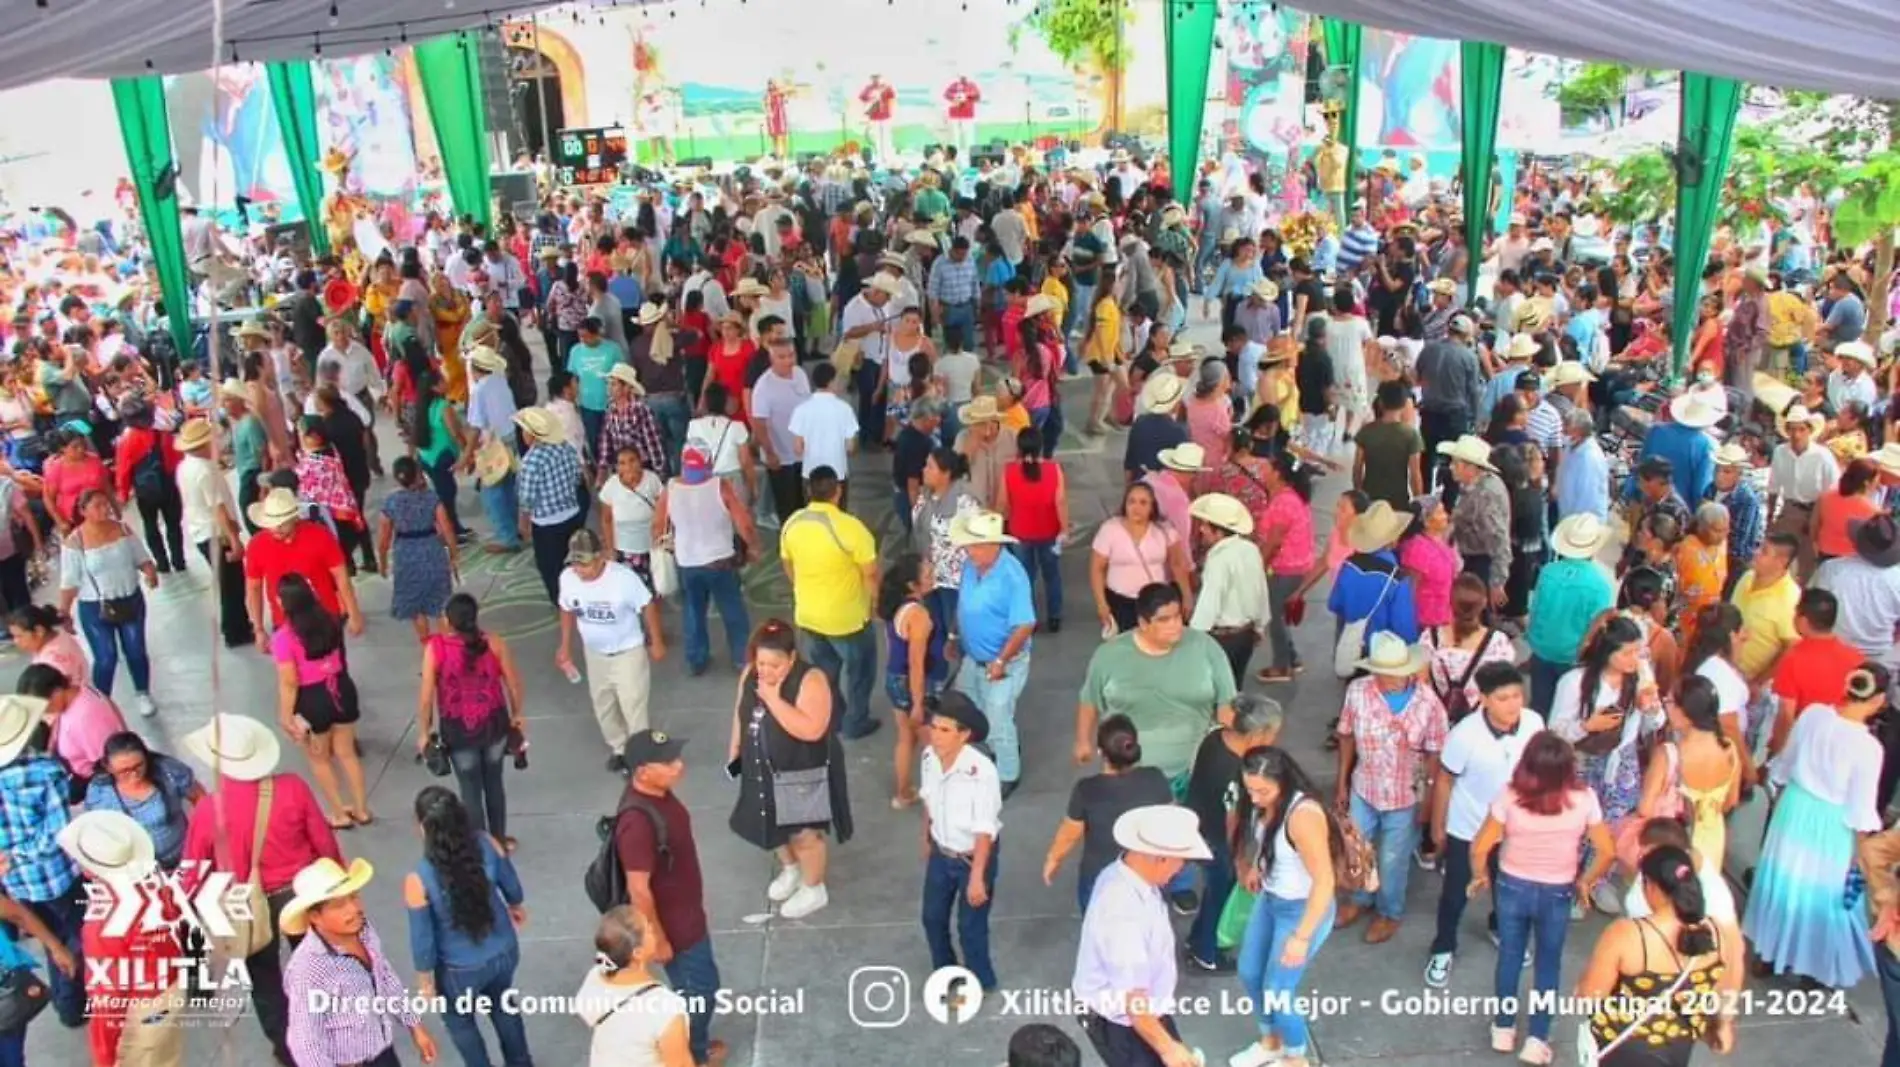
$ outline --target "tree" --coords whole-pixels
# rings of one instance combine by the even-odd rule
[[[1806,182],[1821,196],[1837,189],[1843,194],[1832,215],[1834,245],[1850,250],[1872,241],[1876,258],[1867,294],[1867,337],[1877,339],[1886,326],[1889,282],[1895,266],[1895,229],[1900,226],[1900,103],[1792,90],[1784,95],[1788,111],[1781,123],[1808,146],[1787,167],[1789,174],[1782,191],[1791,193],[1800,182]]]
[[[1629,78],[1638,71],[1618,64],[1599,62],[1585,62],[1574,76],[1567,78],[1558,86],[1557,97],[1564,126],[1574,126],[1620,111]]]
[[[1123,80],[1132,51],[1127,32],[1131,17],[1129,0],[1041,0],[1029,16],[1010,28],[1009,40],[1013,49],[1024,29],[1036,34],[1065,65],[1090,73],[1099,80],[1102,96],[1102,124],[1098,132],[1120,131],[1123,125]]]

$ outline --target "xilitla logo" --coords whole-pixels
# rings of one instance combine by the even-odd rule
[[[83,884],[87,898],[84,919],[102,922],[102,935],[113,938],[166,929],[179,950],[173,957],[124,956],[86,961],[88,986],[167,988],[182,977],[200,989],[250,987],[248,972],[242,958],[228,961],[223,975],[214,977],[198,949],[211,939],[235,937],[235,924],[253,921],[247,887],[236,884],[233,874],[212,870],[205,861],[186,861],[173,871],[155,870],[138,881],[118,886],[89,880]]]

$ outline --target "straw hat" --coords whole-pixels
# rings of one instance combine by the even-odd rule
[[[927,229],[913,229],[906,234],[905,241],[910,244],[926,247],[939,247],[939,242],[936,236]]]
[[[1693,392],[1685,392],[1672,399],[1669,404],[1670,417],[1676,422],[1693,428],[1706,428],[1715,424],[1722,417],[1722,412]]]
[[[865,285],[866,289],[876,291],[894,297],[902,294],[902,285],[897,279],[887,275],[879,274],[872,277]]]
[[[1381,631],[1370,636],[1366,656],[1356,662],[1355,666],[1371,674],[1392,677],[1411,677],[1421,672],[1431,657],[1420,645],[1408,643],[1394,633]]]
[[[1118,147],[1112,152],[1109,160],[1111,164],[1116,165],[1124,164],[1130,162],[1131,158],[1130,154],[1127,149]]]
[[[544,408],[538,407],[530,407],[518,411],[514,417],[514,422],[530,436],[545,442],[555,443],[565,440],[565,432],[559,420]]]
[[[282,909],[279,916],[279,930],[287,936],[301,936],[308,928],[307,914],[311,907],[357,894],[366,886],[373,876],[373,867],[365,860],[357,857],[346,869],[334,860],[324,857],[303,868],[293,880],[293,897]]]
[[[228,713],[213,714],[206,725],[185,735],[179,745],[198,762],[226,777],[241,781],[258,781],[270,776],[277,768],[280,756],[280,745],[276,734],[256,719]]]
[[[271,335],[270,331],[261,323],[255,319],[246,322],[235,331],[234,336],[239,339],[269,339]]]
[[[187,421],[177,434],[175,444],[180,452],[189,452],[210,444],[215,436],[208,420],[197,418]]]
[[[1597,380],[1580,362],[1566,360],[1557,364],[1550,376],[1550,387],[1554,389],[1572,385],[1586,385]]]
[[[1200,832],[1198,817],[1192,810],[1171,804],[1157,804],[1134,808],[1122,814],[1114,823],[1113,835],[1116,845],[1125,851],[1148,856],[1198,861],[1212,860],[1212,854]]]
[[[1061,304],[1052,296],[1039,293],[1027,300],[1023,317],[1028,318],[1048,313],[1058,308]]]
[[[665,303],[655,302],[649,302],[641,304],[636,317],[636,322],[642,326],[652,325],[660,321],[665,317],[667,309]]]
[[[1790,407],[1779,419],[1782,435],[1786,435],[1789,428],[1795,423],[1805,423],[1815,431],[1820,431],[1826,424],[1825,414],[1808,409],[1805,405],[1798,403]]]
[[[640,381],[638,375],[633,367],[624,363],[616,363],[608,373],[608,378],[612,381],[617,381],[628,386],[638,396],[643,396],[647,393],[644,386]]]
[[[266,529],[275,529],[300,518],[303,513],[302,506],[295,493],[285,487],[274,488],[261,500],[250,505],[246,513],[253,526]]]
[[[998,421],[1002,417],[994,395],[984,394],[975,397],[968,403],[961,406],[958,411],[959,421],[966,426],[972,424]]]
[[[769,295],[770,291],[768,287],[752,277],[746,277],[738,281],[734,287],[731,295],[735,297],[757,297]]]
[[[224,380],[219,389],[220,396],[224,398],[246,402],[250,402],[250,395],[243,383],[234,378]]]
[[[1449,278],[1438,278],[1429,283],[1428,288],[1433,294],[1442,295],[1455,295],[1457,288],[1456,282]]]
[[[9,694],[0,697],[0,767],[10,764],[26,746],[34,731],[43,719],[47,704],[45,700],[29,696]]]
[[[117,886],[129,886],[149,876],[156,868],[156,847],[148,831],[132,817],[122,811],[94,810],[76,816],[55,836],[58,846],[93,880]]]
[[[904,254],[894,251],[886,251],[878,257],[877,264],[880,269],[889,269],[903,271],[908,269],[909,264]]]
[[[1220,493],[1211,493],[1197,497],[1191,501],[1189,511],[1190,516],[1232,533],[1250,537],[1255,529],[1252,517],[1245,505],[1232,496]]]
[[[1466,462],[1492,472],[1496,470],[1490,459],[1491,446],[1480,438],[1467,433],[1454,441],[1438,443],[1436,450],[1438,454],[1446,456],[1456,461]]]
[[[1171,373],[1158,373],[1150,376],[1144,386],[1141,399],[1143,409],[1146,413],[1167,415],[1173,412],[1181,402],[1186,388],[1181,378]]]
[[[1167,353],[1170,360],[1184,360],[1196,358],[1205,354],[1205,350],[1203,346],[1186,341],[1176,340],[1169,345]]]
[[[1714,459],[1716,467],[1745,467],[1749,465],[1750,459],[1748,452],[1737,443],[1731,441],[1725,443],[1714,452]],[[1883,447],[1883,453],[1888,449],[1894,449],[1895,462],[1900,465],[1900,444],[1891,444]],[[1878,463],[1878,452],[1874,457]]]
[[[1551,540],[1553,549],[1559,557],[1574,559],[1592,559],[1610,538],[1611,529],[1593,514],[1585,512],[1569,516],[1560,521],[1552,531]]]
[[[1265,301],[1276,301],[1279,294],[1279,288],[1273,281],[1264,279],[1253,284],[1248,292],[1253,296]]]
[[[1354,518],[1347,531],[1347,541],[1354,552],[1367,553],[1379,551],[1394,543],[1410,525],[1411,515],[1394,510],[1386,501],[1376,501],[1364,512]]]
[[[1163,227],[1171,226],[1186,220],[1187,216],[1185,211],[1179,204],[1171,203],[1161,212],[1160,222]]]
[[[1004,518],[994,511],[962,512],[954,518],[949,526],[948,535],[951,544],[956,547],[968,547],[973,545],[1010,544],[1016,543],[1018,539],[1004,532]]]
[[[1157,458],[1163,467],[1172,470],[1190,473],[1206,471],[1205,452],[1201,445],[1191,442],[1185,442],[1179,445],[1161,450]]]
[[[1859,340],[1838,344],[1834,349],[1834,355],[1839,358],[1855,360],[1871,370],[1877,366],[1878,358],[1873,347]]]
[[[1900,477],[1900,442],[1888,442],[1879,449],[1868,456],[1884,473],[1891,476]],[[1718,464],[1721,455],[1718,451]]]
[[[1537,354],[1541,347],[1538,341],[1528,333],[1518,333],[1512,337],[1504,353],[1507,358],[1514,360],[1528,359]]]
[[[467,361],[471,368],[486,374],[506,373],[507,365],[505,359],[492,347],[483,345],[474,347],[468,354]]]

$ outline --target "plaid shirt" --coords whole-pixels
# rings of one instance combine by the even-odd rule
[[[819,182],[816,191],[816,198],[819,206],[827,218],[834,216],[843,208],[852,202],[854,191],[850,184],[829,180]]]
[[[928,285],[928,296],[946,305],[963,305],[975,301],[978,294],[978,275],[976,262],[973,256],[966,254],[962,262],[957,262],[947,255],[940,257],[932,267]]]
[[[57,761],[43,756],[23,755],[0,770],[0,852],[10,860],[1,884],[9,895],[24,902],[43,903],[57,899],[71,888],[79,873],[75,864],[57,844],[57,835],[69,823],[67,800],[71,774]]]
[[[1728,554],[1731,574],[1740,574],[1747,570],[1765,537],[1765,511],[1759,491],[1745,479],[1738,481],[1734,489],[1725,494],[1712,486],[1704,499],[1724,505],[1728,510],[1730,522]]]
[[[291,953],[282,970],[285,996],[295,1005],[309,1005],[311,993],[319,991],[346,1003],[359,1001],[367,1005],[373,997],[390,1006],[380,1014],[355,1009],[326,1013],[305,1010],[291,1011],[285,1039],[299,1065],[370,1063],[393,1045],[397,1032],[392,1023],[409,1029],[421,1025],[418,1015],[406,1005],[408,991],[385,952],[375,927],[366,920],[358,937],[371,965],[365,968],[360,959],[331,947],[314,929]]]
[[[615,461],[621,448],[631,447],[639,454],[646,468],[664,476],[668,469],[662,437],[657,419],[645,402],[634,398],[623,404],[611,404],[605,414],[596,454],[603,467]]]
[[[550,249],[558,250],[563,242],[558,233],[550,233],[537,230],[532,237],[530,245],[530,252],[533,262],[540,263],[542,251]]]
[[[572,517],[579,509],[579,488],[582,476],[581,462],[576,448],[565,442],[535,444],[521,460],[518,476],[518,493],[521,506],[529,515],[531,522],[540,525],[552,525]]]
[[[1355,679],[1347,687],[1336,733],[1354,739],[1355,759],[1351,782],[1352,792],[1380,811],[1404,810],[1418,803],[1416,779],[1420,754],[1441,752],[1448,729],[1447,713],[1430,686],[1414,681],[1410,700],[1401,714],[1394,713],[1374,676]]]
[[[1185,227],[1179,226],[1163,227],[1155,234],[1154,247],[1162,252],[1171,254],[1185,263],[1191,262],[1192,251],[1191,238]]]

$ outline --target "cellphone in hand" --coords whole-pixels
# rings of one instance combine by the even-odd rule
[[[740,758],[734,758],[725,767],[725,773],[730,780],[737,780],[741,777],[742,762]]]

